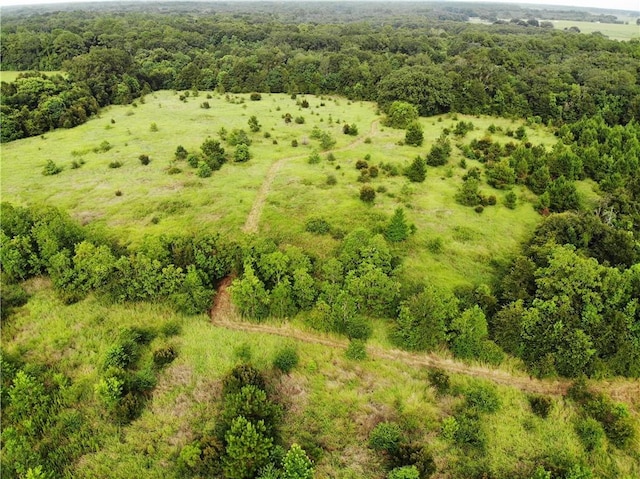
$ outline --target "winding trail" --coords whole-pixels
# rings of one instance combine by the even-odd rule
[[[544,380],[531,377],[524,373],[519,374],[477,365],[472,365],[431,353],[412,353],[395,349],[390,349],[373,346],[367,346],[367,352],[370,358],[397,361],[411,366],[437,368],[456,374],[460,374],[489,380],[497,384],[516,388],[524,392],[531,393],[564,396],[571,385],[571,381],[564,379]],[[242,321],[231,302],[228,288],[233,278],[226,278],[219,287],[214,304],[210,312],[211,321],[213,325],[239,331],[275,335],[313,344],[317,344],[337,349],[346,349],[348,341],[298,329],[288,324],[278,325],[254,323]],[[640,411],[640,380],[617,380],[612,382],[606,381],[599,381],[593,384],[591,388],[604,392],[615,400],[624,402],[637,412]]]
[[[267,172],[255,198],[252,207],[242,228],[243,232],[248,234],[257,233],[260,219],[269,193],[274,180],[281,168],[288,162],[305,158],[309,155],[299,155],[280,159],[273,163]],[[359,137],[350,144],[343,147],[326,151],[325,153],[335,153],[348,150],[363,143],[365,138],[365,135]],[[374,120],[371,124],[370,130],[367,136],[372,137],[377,133],[379,120]]]

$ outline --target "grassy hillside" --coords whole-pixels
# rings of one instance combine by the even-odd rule
[[[554,395],[549,416],[545,419],[533,413],[526,394],[517,389],[461,375],[450,375],[450,388],[439,393],[429,382],[427,369],[407,365],[403,361],[370,359],[359,362],[347,360],[342,349],[264,334],[233,331],[211,324],[207,316],[180,317],[161,304],[105,305],[91,297],[69,307],[59,303],[46,281],[35,279],[26,284],[32,298],[1,328],[5,355],[20,355],[26,363],[47,365],[68,378],[62,397],[75,408],[76,421],[65,425],[68,437],[79,438],[87,427],[91,432],[91,441],[68,469],[70,478],[99,477],[126,478],[138,475],[154,478],[186,477],[180,451],[215,426],[219,412],[222,377],[235,365],[249,357],[253,364],[266,371],[276,399],[286,408],[281,432],[286,445],[298,441],[315,461],[317,477],[352,478],[385,478],[383,456],[368,447],[368,438],[378,422],[395,421],[414,443],[425,445],[434,457],[438,478],[465,477],[488,474],[492,477],[523,477],[539,463],[559,471],[568,464],[587,463],[599,478],[632,478],[640,474],[638,452],[619,450],[604,440],[594,451],[587,453],[575,429],[582,414],[574,402]],[[170,344],[178,351],[177,359],[158,374],[157,384],[146,398],[142,414],[127,426],[117,426],[106,417],[94,391],[104,369],[100,367],[121,330],[137,327],[155,334],[148,349]],[[481,413],[481,422],[475,423],[468,442],[452,432],[451,425],[467,415],[475,390],[498,399],[497,411]],[[297,348],[301,363],[288,375],[277,374],[271,367],[273,356],[285,345]]]
[[[241,236],[250,212],[260,206],[254,219],[259,232],[314,250],[318,255],[325,255],[338,243],[329,236],[321,237],[304,232],[306,220],[318,216],[329,222],[335,231],[347,232],[360,225],[379,229],[398,206],[405,207],[408,220],[418,229],[407,245],[406,275],[418,278],[428,276],[450,286],[467,282],[489,282],[494,267],[506,259],[541,219],[528,202],[530,195],[523,187],[514,188],[521,200],[514,211],[503,207],[504,192],[483,186],[484,193],[497,195],[498,206],[486,208],[482,216],[454,202],[454,196],[466,171],[458,166],[462,153],[454,146],[449,165],[428,169],[425,183],[410,183],[402,176],[380,175],[369,183],[379,191],[374,205],[367,205],[358,199],[360,187],[355,162],[366,157],[371,165],[386,163],[401,171],[419,154],[424,156],[445,128],[452,129],[458,120],[471,120],[476,128],[460,141],[461,145],[486,136],[489,125],[499,128],[492,140],[503,143],[514,140],[499,132],[517,129],[522,122],[484,117],[436,117],[420,120],[426,133],[423,147],[401,146],[405,131],[383,127],[374,104],[337,98],[307,96],[308,109],[286,95],[264,94],[261,101],[249,101],[249,95],[215,95],[207,100],[205,92],[181,101],[178,93],[165,91],[146,96],[143,104],[105,108],[99,117],[71,130],[57,130],[39,137],[12,142],[2,146],[2,199],[23,204],[42,202],[61,207],[92,228],[100,230],[125,243],[139,244],[143,236],[214,230],[234,238]],[[227,163],[209,178],[200,178],[186,162],[173,159],[178,144],[195,153],[207,137],[219,139],[220,128],[249,130],[247,121],[254,114],[262,126],[259,132],[250,134],[252,159],[246,163]],[[540,126],[527,126],[528,142],[551,146],[556,140]],[[322,151],[318,140],[312,138],[314,127],[329,134],[336,142],[328,151]],[[60,174],[45,177],[41,173],[48,159],[64,169]],[[343,123],[356,124],[358,136],[342,134]],[[285,123],[282,116],[303,117],[305,124]],[[308,164],[308,157],[316,150],[322,158],[318,164]],[[137,158],[142,154],[150,155],[151,163],[144,167]],[[223,143],[229,157],[235,149]],[[468,160],[467,168],[480,165],[473,160]],[[123,163],[118,169],[108,167],[113,162]],[[180,170],[177,174],[167,174],[172,166]],[[329,175],[336,179],[334,186],[327,183]],[[206,100],[211,108],[200,107]]]

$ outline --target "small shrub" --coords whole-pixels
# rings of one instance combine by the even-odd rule
[[[316,234],[329,234],[331,231],[331,227],[329,223],[325,220],[321,218],[311,218],[306,221],[305,230],[308,232]]]
[[[354,340],[362,340],[364,341],[371,337],[372,331],[372,327],[370,322],[367,318],[360,316],[356,316],[349,321],[346,326],[346,334],[349,339]]]
[[[496,196],[494,195],[489,195],[487,199],[487,205],[493,206],[491,205],[496,205],[497,201]]]
[[[297,124],[304,124],[305,122],[305,121],[304,117],[300,116],[299,116],[295,118],[294,121]]]
[[[326,157],[326,161],[330,162],[334,162],[336,159],[335,155],[331,152],[329,153],[328,153]]]
[[[366,137],[368,138],[365,138],[364,143],[367,144],[371,144],[372,141],[370,137]]]
[[[200,104],[200,108],[207,109],[211,108],[210,107],[210,105],[208,101],[205,101]]]
[[[405,466],[397,467],[391,470],[388,475],[386,479],[420,479],[421,475],[415,465]]]
[[[297,139],[293,139],[291,142],[291,146],[294,147],[298,147],[298,143]]]
[[[79,169],[82,165],[82,163],[78,161],[74,160],[71,163],[71,169]]]
[[[309,102],[305,99],[303,99],[300,105],[303,108],[309,108]]]
[[[115,195],[116,196],[118,197],[122,196],[122,192],[121,190],[116,190]]]
[[[264,138],[267,139],[271,138],[271,133],[267,131],[265,131],[263,135]]]
[[[484,211],[484,207],[481,205],[479,205],[474,208],[474,209],[476,213],[480,214]]]
[[[153,121],[150,125],[150,131],[152,132],[156,132],[158,131],[158,127],[156,123],[154,122]]]
[[[111,162],[108,165],[109,168],[114,169],[119,168],[123,166],[123,164],[121,161],[115,160]]]
[[[278,351],[273,361],[273,366],[281,371],[286,374],[293,370],[299,363],[299,356],[296,349],[294,347],[288,346]]]
[[[328,186],[332,186],[337,184],[337,180],[335,175],[331,174],[330,174],[328,175],[327,176],[326,183]]]
[[[363,340],[355,339],[350,341],[348,346],[345,352],[345,357],[351,360],[360,361],[366,359],[367,355],[365,343]]]
[[[391,455],[395,454],[398,450],[402,439],[402,432],[398,424],[394,422],[381,422],[372,430],[369,436],[369,447],[374,450],[380,452],[386,452]]]
[[[445,394],[449,392],[450,386],[450,380],[449,376],[445,371],[438,369],[434,369],[429,371],[428,375],[428,379],[430,383],[436,390],[438,394]]]
[[[223,395],[238,394],[244,386],[252,385],[263,391],[265,390],[266,384],[265,380],[261,372],[254,367],[248,364],[240,364],[232,369],[223,379]]]
[[[253,101],[260,101],[262,98],[261,94],[256,92],[250,94],[250,100]]]
[[[145,154],[141,154],[138,158],[141,164],[146,166],[147,165],[149,164],[151,160],[150,160],[149,156]]]
[[[198,169],[197,174],[200,178],[207,178],[211,176],[212,175],[212,171],[210,167],[207,162],[203,162],[199,165]]]
[[[48,160],[44,167],[41,173],[45,176],[50,176],[58,174],[62,171],[62,168],[56,165],[52,160]]]
[[[469,389],[466,394],[466,407],[482,413],[489,413],[489,414],[497,412],[500,408],[500,399],[494,387],[482,384],[478,384]]]
[[[528,397],[528,401],[532,411],[534,414],[544,419],[548,417],[553,405],[553,401],[550,397],[541,395],[532,395]]]
[[[376,188],[376,192],[379,193],[383,194],[387,192],[387,187],[383,185],[381,185]]]
[[[363,170],[368,168],[369,166],[367,161],[361,159],[356,161],[355,168],[358,170]]]
[[[432,253],[436,254],[441,253],[444,249],[444,242],[442,238],[441,237],[437,237],[432,239],[427,242],[427,249]]]
[[[360,195],[359,195],[361,200],[367,203],[370,203],[374,202],[376,194],[375,190],[372,187],[368,185],[364,185],[360,190]]]
[[[200,162],[200,158],[198,154],[190,153],[188,155],[186,159],[188,164],[193,168],[198,168],[198,166]]]
[[[308,164],[317,164],[321,162],[321,158],[319,154],[317,154],[319,153],[314,151],[308,158],[308,161],[307,159]]]
[[[179,145],[176,149],[176,150],[174,155],[176,160],[183,160],[187,158],[188,156],[188,151],[181,145]]]
[[[172,175],[178,174],[181,173],[182,170],[179,168],[175,166],[171,166],[167,171],[167,174]]]
[[[370,166],[368,170],[368,173],[371,178],[375,178],[378,177],[379,173],[379,171],[378,167],[374,166]]]
[[[578,420],[575,426],[576,432],[586,451],[590,452],[600,448],[605,438],[605,433],[601,424],[596,420],[592,418],[584,418]]]
[[[505,195],[504,203],[505,201],[505,206],[510,209],[515,209],[516,207],[517,201],[517,197],[516,195],[512,190]]]
[[[153,352],[153,362],[156,367],[160,368],[172,362],[177,356],[177,352],[173,346],[169,345],[169,346],[160,347]]]

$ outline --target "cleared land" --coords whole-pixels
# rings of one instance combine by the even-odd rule
[[[92,228],[130,244],[139,244],[145,235],[216,231],[235,239],[246,233],[256,231],[327,256],[338,244],[336,239],[304,232],[307,219],[321,216],[337,231],[347,232],[358,226],[380,228],[398,206],[404,207],[409,221],[417,227],[416,233],[405,245],[404,275],[417,279],[426,277],[452,287],[463,282],[489,282],[495,267],[511,255],[541,219],[528,202],[531,196],[523,187],[514,188],[520,199],[515,211],[503,206],[505,192],[483,187],[485,194],[496,194],[499,205],[487,208],[481,215],[454,202],[454,196],[467,170],[457,166],[462,155],[455,145],[448,166],[429,168],[425,183],[411,183],[404,177],[381,174],[369,183],[379,191],[373,206],[359,200],[359,171],[355,169],[355,162],[368,156],[370,165],[391,164],[401,171],[417,154],[424,155],[446,127],[452,129],[458,120],[473,121],[475,129],[459,142],[464,143],[486,136],[491,123],[504,131],[516,129],[523,122],[485,117],[447,116],[420,119],[426,133],[423,147],[401,146],[405,131],[382,127],[375,104],[336,98],[305,96],[310,108],[301,108],[302,96],[294,100],[287,95],[264,94],[261,101],[249,101],[249,95],[219,95],[203,93],[180,100],[178,93],[166,91],[147,96],[142,104],[104,108],[100,116],[72,130],[60,130],[2,145],[2,199],[24,204],[41,202],[61,207]],[[250,134],[252,159],[246,163],[227,163],[209,178],[199,178],[186,161],[175,161],[174,153],[178,144],[194,153],[208,136],[219,140],[220,128],[249,130],[247,121],[254,114],[262,126],[260,132]],[[534,144],[552,145],[556,139],[541,126],[527,126],[528,139]],[[314,128],[331,136],[337,142],[326,151],[321,151],[319,141],[313,138]],[[48,159],[65,169],[56,176],[42,176],[42,169]],[[356,124],[360,133],[354,137],[342,133],[343,123]],[[502,144],[514,140],[498,132],[491,137]],[[316,150],[322,158],[319,164],[309,164],[307,159]],[[151,163],[144,167],[137,158],[142,154],[150,155]],[[109,168],[112,162],[122,162],[121,168]],[[172,166],[181,170],[176,174],[167,174]],[[230,157],[235,149],[223,143]],[[288,113],[293,119],[287,124],[282,117]],[[468,159],[467,168],[481,165]],[[304,123],[295,123],[297,117],[304,117]],[[85,164],[73,170],[73,162]],[[334,185],[327,184],[331,176],[336,180]],[[211,108],[200,107],[206,100]]]
[[[625,41],[640,38],[640,25],[636,25],[634,20],[628,24],[615,24],[591,22],[570,21],[558,20],[553,20],[554,28],[560,30],[568,29],[574,26],[580,29],[580,33],[590,34],[595,32],[599,32],[611,39]]]

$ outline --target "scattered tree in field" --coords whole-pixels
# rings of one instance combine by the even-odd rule
[[[405,171],[405,174],[410,181],[415,182],[423,182],[426,178],[426,164],[424,159],[420,156],[416,156],[416,157],[411,164]]]
[[[428,154],[426,159],[426,163],[431,166],[441,166],[447,163],[451,153],[451,145],[449,140],[445,135],[441,135],[432,146]]]
[[[230,479],[251,479],[255,477],[260,469],[267,464],[270,452],[273,445],[273,439],[267,436],[265,426],[262,420],[252,423],[242,416],[238,416],[233,421],[229,430],[225,435],[226,447],[223,459],[223,469],[226,477]]]
[[[480,204],[482,200],[482,197],[479,192],[479,181],[474,178],[470,178],[463,182],[461,187],[458,191],[456,195],[456,200],[461,204],[467,206],[475,206]]]
[[[389,108],[384,123],[389,127],[401,129],[407,128],[410,124],[418,119],[418,112],[417,108],[409,103],[400,101],[394,101]]]
[[[282,479],[314,479],[314,468],[312,463],[304,451],[299,445],[294,443],[285,456],[283,462],[283,470]]]
[[[199,166],[197,171],[197,175],[201,178],[207,178],[211,176],[212,175],[212,171],[207,162],[202,162]]]
[[[513,185],[516,179],[515,172],[507,160],[504,160],[494,164],[491,168],[487,168],[486,173],[487,179],[487,183],[497,189],[506,189]]]
[[[200,147],[203,155],[204,155],[204,160],[212,171],[218,170],[226,162],[225,151],[220,142],[211,138],[207,138]],[[191,154],[188,158],[189,166],[193,166]]]
[[[346,123],[343,126],[343,133],[347,135],[353,136],[357,136],[358,134],[358,128],[356,124],[352,124],[350,125]]]
[[[410,229],[406,222],[403,208],[397,208],[386,229],[384,234],[386,239],[391,242],[401,242],[407,239],[409,235]]]
[[[237,162],[245,162],[249,161],[250,157],[249,147],[245,144],[239,144],[236,148],[234,155],[234,161]]]
[[[260,123],[259,123],[257,118],[254,114],[249,118],[248,123],[248,125],[250,129],[251,132],[259,132],[261,127]]]
[[[244,130],[240,129],[233,129],[228,135],[226,140],[230,146],[237,146],[243,144],[247,146],[250,146],[252,142],[247,134]]]
[[[405,137],[405,144],[413,146],[421,146],[424,140],[424,136],[423,129],[419,122],[415,121],[407,126]]]

